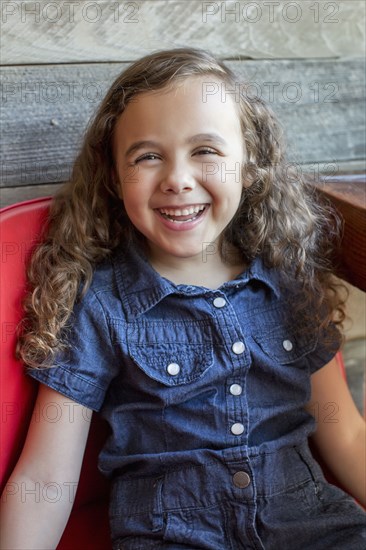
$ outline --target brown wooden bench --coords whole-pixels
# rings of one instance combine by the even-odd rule
[[[339,267],[339,275],[346,281],[364,291],[366,291],[366,174],[353,174],[351,175],[342,175],[321,181],[315,185],[319,193],[329,199],[343,217],[344,223],[344,229],[341,246],[337,260]]]

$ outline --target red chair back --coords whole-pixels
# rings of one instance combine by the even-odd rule
[[[17,333],[16,329],[22,317],[22,301],[24,297],[26,281],[26,265],[34,248],[42,237],[42,231],[46,224],[51,198],[42,198],[6,207],[0,211],[1,260],[0,281],[1,358],[0,379],[1,387],[0,472],[1,489],[2,491],[16,463],[24,443],[37,392],[37,383],[24,374],[23,365],[15,358],[15,349]],[[97,469],[97,456],[107,434],[107,427],[100,418],[93,419],[74,507],[67,527],[57,550],[73,550],[78,547],[87,550],[108,550],[111,546],[109,539],[108,514],[107,510],[109,485]]]

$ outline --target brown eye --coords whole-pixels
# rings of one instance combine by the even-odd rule
[[[216,154],[218,153],[214,150],[209,148],[202,148],[195,152],[195,154],[202,155],[212,154]]]
[[[147,153],[136,159],[134,162],[136,164],[142,161],[147,160],[155,160],[159,159],[158,155],[151,153]]]

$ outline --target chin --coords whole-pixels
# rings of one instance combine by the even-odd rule
[[[187,259],[196,257],[202,254],[202,250],[200,248],[199,250],[195,249],[186,249],[184,250],[167,250],[166,253],[177,258]]]

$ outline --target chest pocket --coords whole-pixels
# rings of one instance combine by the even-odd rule
[[[127,333],[129,355],[142,371],[151,378],[167,386],[176,386],[190,383],[197,380],[203,376],[213,364],[213,350],[211,330],[209,325],[203,321],[177,322],[150,321],[145,324],[136,323],[130,326]]]
[[[264,320],[262,324],[256,326],[253,335],[253,340],[257,343],[264,353],[279,363],[284,365],[296,362],[304,357],[315,349],[318,341],[316,331],[308,327],[297,327],[286,325],[279,318],[276,322],[274,319],[270,321]]]

